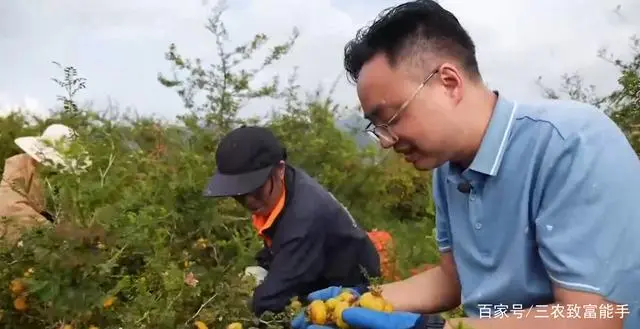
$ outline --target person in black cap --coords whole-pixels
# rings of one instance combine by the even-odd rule
[[[258,316],[266,311],[281,312],[294,296],[305,296],[311,292],[329,285],[350,286],[360,286],[369,284],[366,276],[375,277],[380,276],[380,262],[378,253],[365,231],[361,229],[345,207],[327,190],[301,169],[288,164],[286,150],[270,130],[262,127],[244,126],[232,131],[221,140],[216,151],[217,170],[205,189],[204,195],[210,197],[232,197],[252,213],[253,224],[264,243],[264,247],[256,256],[259,266],[265,269],[266,275],[254,292],[251,309]]]

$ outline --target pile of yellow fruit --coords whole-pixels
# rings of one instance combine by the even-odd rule
[[[25,311],[28,309],[27,296],[26,288],[25,284],[22,279],[18,279],[11,280],[9,288],[14,298],[14,308],[19,311]]]
[[[353,293],[345,288],[337,297],[331,298],[325,301],[315,300],[308,305],[305,312],[308,321],[314,324],[321,325],[335,325],[342,329],[347,329],[349,326],[342,320],[342,312],[346,309],[352,307],[360,307],[368,309],[390,313],[394,310],[391,305],[381,296],[381,290],[374,286],[370,291],[365,293],[358,298]]]

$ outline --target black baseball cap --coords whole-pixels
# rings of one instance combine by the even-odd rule
[[[286,150],[272,132],[267,128],[256,126],[243,126],[230,132],[222,138],[216,151],[217,170],[207,185],[203,195],[209,197],[223,197],[243,195],[254,191],[266,182],[273,168],[281,161],[286,159]]]

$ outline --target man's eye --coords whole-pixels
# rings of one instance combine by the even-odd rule
[[[376,121],[376,125],[385,125],[389,123],[389,119],[392,117],[383,117],[385,118],[381,118],[377,120]]]

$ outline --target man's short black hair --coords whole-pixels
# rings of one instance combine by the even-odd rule
[[[453,14],[443,8],[436,2],[432,0],[416,0],[385,9],[371,26],[359,30],[355,38],[346,44],[344,51],[344,66],[352,81],[357,81],[362,66],[375,55],[381,52],[385,54],[392,67],[406,60],[413,64],[424,65],[425,54],[431,54],[440,57],[446,57],[457,61],[468,75],[474,78],[480,78],[478,66],[475,55],[475,46],[471,38]],[[438,63],[429,63],[433,65]]]

